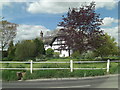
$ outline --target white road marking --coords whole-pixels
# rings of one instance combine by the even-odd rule
[[[88,87],[92,85],[83,85],[81,86],[69,86],[57,87],[47,87],[50,88],[75,88]]]

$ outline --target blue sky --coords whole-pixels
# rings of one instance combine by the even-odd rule
[[[57,24],[61,21],[62,21],[62,15],[65,15],[68,10],[69,7],[79,7],[81,6],[81,2],[68,2],[65,0],[63,0],[67,2],[52,2],[52,0],[40,0],[40,1],[29,3],[31,2],[11,2],[3,3],[2,8],[2,16],[4,16],[7,21],[15,23],[19,25],[16,38],[15,40],[31,39],[36,37],[39,36],[39,32],[42,30],[46,35],[47,31],[53,30],[57,28]],[[118,38],[118,8],[116,0],[110,0],[110,2],[104,2],[105,1],[103,0],[94,0],[97,1],[103,1],[103,2],[96,2],[96,13],[99,13],[101,18],[103,18],[104,25],[100,28],[102,29],[113,37],[115,37],[117,42]],[[91,0],[86,0],[89,1]]]
[[[62,17],[61,16],[66,14],[66,12],[64,13],[53,14],[51,13],[32,13],[28,12],[26,8],[27,8],[27,6],[26,2],[16,2],[12,3],[11,1],[12,6],[4,6],[2,11],[3,13],[2,15],[6,18],[4,19],[10,20],[8,21],[13,22],[19,24],[23,24],[36,25],[40,25],[44,26],[49,29],[52,30],[56,28],[58,23],[62,20]],[[118,14],[117,14],[118,12],[117,7],[116,5],[113,9],[109,10],[105,8],[100,8],[96,10],[96,13],[100,13],[101,14],[100,17],[102,18],[107,17],[111,17],[116,19],[118,18]]]
[[[25,2],[24,3],[18,2],[16,3],[12,3],[12,4],[11,8],[10,6],[7,6],[3,7],[3,11],[2,9],[3,14],[2,14],[5,18],[6,19],[10,21],[11,22],[13,22],[19,24],[35,25],[40,25],[44,26],[49,29],[52,30],[54,30],[57,26],[57,25],[62,19],[62,15],[66,13],[57,14],[45,13],[41,13],[33,14],[29,12],[26,10],[27,6]]]

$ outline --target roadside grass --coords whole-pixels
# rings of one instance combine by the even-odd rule
[[[70,70],[45,70],[33,71],[32,75],[29,70],[28,70],[23,78],[23,80],[34,79],[38,79],[43,78],[41,79],[48,78],[66,78],[70,77],[68,78],[73,77],[81,77],[96,76],[105,75],[105,70],[74,70],[74,72],[70,72]],[[8,70],[4,70],[2,74],[4,75],[2,77],[3,81],[16,81],[17,79],[16,73],[19,71],[11,70],[12,71]]]
[[[14,81],[18,80],[17,74],[16,74],[19,70],[18,71],[12,70],[3,70],[2,73],[2,81]]]
[[[108,73],[113,74],[119,74],[119,72],[118,72],[120,69],[120,63],[116,63],[114,62],[110,64],[110,72]]]
[[[31,73],[28,71],[26,73],[25,77],[22,78],[25,80],[29,79],[33,79],[48,78],[59,78],[74,77],[81,77],[92,76],[105,75],[104,70],[75,70],[74,72],[70,72],[70,70],[42,70],[40,71],[34,71],[33,74],[29,74]]]

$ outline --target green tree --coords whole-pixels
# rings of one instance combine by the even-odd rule
[[[49,57],[53,57],[54,53],[54,50],[50,48],[49,47],[46,51],[46,56]]]
[[[45,50],[44,46],[43,41],[37,38],[33,40],[35,44],[36,49],[35,52],[35,56],[44,55],[45,54]]]
[[[35,49],[36,51],[35,43],[31,40],[25,40],[16,45],[16,49],[15,53],[16,59],[22,60],[23,59],[28,59],[36,57],[35,56]]]
[[[104,39],[105,41],[106,42],[95,50],[94,51],[97,56],[101,56],[102,57],[112,55],[117,55],[118,51],[118,47],[116,41],[115,43],[115,38],[114,38],[110,36],[106,33],[105,36],[102,36],[98,39]]]
[[[13,60],[15,57],[15,48],[12,40],[9,45],[8,52],[8,60]]]

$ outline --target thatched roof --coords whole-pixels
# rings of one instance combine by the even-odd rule
[[[52,44],[55,40],[57,38],[61,35],[61,31],[60,30],[56,30],[58,31],[54,34],[53,35],[44,37],[43,40],[44,44],[49,45],[53,46],[52,45]]]
[[[55,36],[47,36],[49,37],[44,37],[43,40],[44,44],[49,45],[51,45],[53,41],[54,38],[55,40]]]

